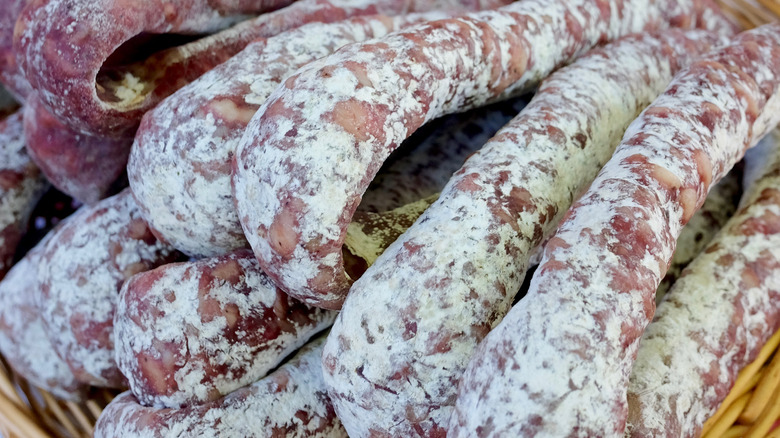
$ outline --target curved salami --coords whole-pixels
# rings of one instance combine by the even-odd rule
[[[461,381],[456,408],[450,423],[450,436],[529,436],[537,434],[584,436],[623,436],[627,414],[626,389],[641,335],[655,311],[654,293],[669,264],[679,232],[703,202],[711,185],[720,180],[754,143],[780,120],[780,25],[770,25],[741,34],[727,46],[709,53],[678,74],[664,93],[630,125],[620,146],[586,193],[569,212],[546,248],[528,293],[478,347]]]
[[[23,101],[32,90],[29,83],[18,67],[15,54],[13,50],[13,40],[15,23],[22,10],[31,0],[7,0],[0,10],[0,81],[18,100]]]
[[[151,233],[140,215],[128,189],[91,207],[84,207],[72,215],[62,227],[58,228],[44,249],[39,270],[38,283],[41,311],[49,336],[60,357],[66,361],[79,381],[97,386],[122,387],[126,381],[117,368],[114,358],[113,339],[113,317],[120,289],[124,282],[133,275],[176,260],[181,256],[174,249],[157,241]]]
[[[235,209],[230,183],[230,166],[235,148],[250,119],[275,88],[299,67],[331,53],[345,44],[382,36],[409,24],[448,16],[442,12],[395,17],[381,16],[358,17],[335,23],[312,23],[251,44],[237,55],[171,96],[145,116],[137,134],[128,165],[130,183],[143,215],[161,238],[185,253],[197,256],[214,256],[247,245]]]
[[[240,250],[232,254],[193,262],[170,264],[134,276],[123,285],[114,319],[114,339],[118,368],[128,380],[135,398],[144,406],[165,407],[181,407],[215,400],[237,389],[255,382],[308,341],[310,337],[330,326],[335,316],[334,312],[305,306],[276,288],[263,273],[249,250]]]
[[[0,121],[0,280],[11,267],[17,247],[26,229],[29,217],[38,201],[49,186],[46,180],[27,154],[25,138],[22,131],[22,115],[20,111]]]
[[[619,143],[627,125],[667,86],[675,72],[722,39],[707,31],[671,31],[627,37],[588,54],[547,78],[527,107],[480,150],[451,179],[437,202],[354,284],[327,342],[323,359],[326,382],[338,414],[352,436],[369,436],[376,433],[392,436],[444,436],[455,399],[459,379],[477,345],[509,309],[523,282],[530,258],[577,196],[593,179]]]
[[[415,8],[421,11],[441,9],[463,10],[484,3],[489,6],[504,4],[510,0],[440,0],[432,2],[404,0],[299,0],[261,0],[241,3],[205,0],[147,1],[130,8],[123,0],[49,0],[46,5],[28,8],[22,16],[16,40],[22,67],[50,110],[60,119],[81,131],[107,136],[132,134],[143,114],[173,92],[230,58],[252,41],[269,37],[310,22],[335,22],[351,16],[384,13],[392,15],[407,12]],[[238,24],[214,35],[160,52],[136,62],[132,51],[158,48],[162,42],[150,43],[143,49],[143,38],[135,36],[164,33],[189,34],[213,31],[237,19],[236,13],[253,13],[291,4],[287,7]]]
[[[753,360],[765,343],[780,326],[780,133],[775,131],[756,148],[747,153],[746,161],[758,160],[763,171],[756,181],[747,189],[739,211],[710,244],[688,267],[670,290],[641,339],[628,390],[629,413],[627,435],[637,437],[699,437],[702,425],[717,409],[734,383],[739,371]]]
[[[59,190],[86,204],[93,204],[111,194],[114,184],[124,172],[132,138],[109,138],[95,136],[74,131],[52,115],[41,103],[36,91],[28,96],[24,111],[24,134],[27,141],[27,150],[44,175]]]
[[[44,238],[36,247],[31,250],[14,266],[0,284],[0,353],[16,372],[36,386],[44,389],[59,398],[70,400],[82,400],[87,386],[78,382],[68,366],[56,353],[54,346],[48,337],[36,302],[34,290],[37,286],[36,280],[42,251],[48,239]]]
[[[257,382],[210,403],[179,409],[160,409],[141,406],[129,391],[120,395],[105,408],[95,427],[94,438],[173,437],[203,437],[286,438],[332,438],[347,437],[329,401],[322,380],[321,362],[322,338],[307,345],[293,358],[274,372]]]
[[[525,0],[494,10],[437,21],[370,42],[348,45],[327,58],[308,64],[276,90],[250,124],[237,149],[233,177],[234,194],[242,227],[264,270],[287,292],[311,304],[331,308],[339,308],[353,280],[344,271],[342,250],[346,229],[365,189],[392,150],[425,122],[442,115],[475,107],[528,89],[553,70],[597,44],[633,32],[667,27],[671,24],[724,26],[720,19],[702,23],[701,16],[715,14],[708,3],[662,0],[650,3],[638,0],[568,1]],[[544,47],[543,55],[534,51],[536,47]]]

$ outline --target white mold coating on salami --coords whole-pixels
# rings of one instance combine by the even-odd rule
[[[48,234],[36,247],[31,250],[14,266],[0,284],[0,353],[16,372],[34,385],[45,390],[62,399],[78,401],[83,398],[86,387],[78,382],[68,366],[57,354],[54,347],[48,337],[35,299],[37,295],[33,290],[38,286],[36,281],[42,249],[52,234]]]
[[[313,23],[251,44],[231,59],[169,97],[143,119],[132,150],[128,166],[130,184],[143,215],[161,238],[183,252],[195,256],[214,256],[247,245],[235,208],[230,183],[230,166],[235,148],[247,124],[260,106],[280,83],[301,66],[331,53],[345,44],[382,36],[408,24],[448,16],[444,13],[426,13],[392,18],[385,16],[359,17],[336,23]]]
[[[393,436],[444,436],[456,397],[458,381],[474,350],[485,335],[505,315],[522,284],[529,260],[579,193],[584,190],[611,155],[629,124],[666,87],[676,71],[713,45],[724,40],[709,32],[669,30],[661,34],[627,37],[584,56],[546,80],[526,108],[457,171],[436,203],[354,284],[327,342],[323,359],[326,382],[340,418],[352,436],[368,436],[377,433]]]
[[[699,436],[704,422],[713,415],[733,385],[739,371],[754,360],[762,346],[780,326],[780,191],[780,133],[774,131],[761,144],[746,155],[746,161],[756,160],[764,172],[747,190],[742,202],[742,207],[712,242],[686,269],[667,295],[641,339],[628,390],[629,410],[628,437]]]
[[[666,27],[672,22],[695,24],[702,5],[696,2],[625,0],[551,2],[540,0],[526,0],[492,11],[486,11],[426,24],[369,42],[348,45],[327,58],[308,64],[277,89],[250,123],[237,149],[233,178],[234,192],[242,227],[264,270],[286,291],[313,304],[338,309],[352,281],[344,271],[341,249],[348,222],[367,186],[389,153],[425,122],[445,114],[466,110],[528,89],[552,71],[598,43],[631,33]]]
[[[727,46],[709,53],[678,74],[664,93],[630,125],[620,146],[586,193],[567,214],[552,240],[546,246],[542,262],[533,277],[529,292],[479,346],[461,380],[456,408],[450,423],[450,436],[529,436],[537,434],[581,436],[622,436],[626,425],[628,380],[640,337],[655,311],[654,293],[669,264],[681,228],[700,207],[711,185],[720,180],[753,144],[765,134],[767,127],[780,121],[780,113],[767,114],[772,98],[780,92],[780,24],[742,33]]]
[[[66,361],[80,381],[97,386],[123,387],[126,381],[115,365],[113,345],[113,318],[120,289],[125,281],[133,275],[175,260],[181,256],[172,248],[156,240],[141,217],[128,189],[98,203],[91,207],[83,207],[71,216],[65,225],[58,229],[44,249],[39,270],[37,290],[40,294],[41,313],[51,340],[60,356]]]
[[[10,268],[18,244],[26,228],[29,217],[35,205],[49,185],[38,168],[32,161],[26,150],[26,145],[23,133],[22,112],[18,111],[0,122],[0,280]]]
[[[335,414],[326,393],[321,372],[322,338],[307,344],[295,357],[265,378],[249,386],[237,390],[221,399],[202,405],[179,409],[158,409],[141,406],[130,392],[119,395],[104,410],[95,427],[95,438],[149,438],[192,437],[215,438],[230,437],[255,438],[347,438],[346,433]]]
[[[180,407],[214,400],[258,380],[317,333],[330,326],[335,316],[335,312],[305,306],[278,290],[263,273],[249,249],[227,255],[193,262],[171,264],[136,275],[126,282],[121,292],[114,320],[114,332],[117,363],[137,400],[145,406],[164,407]]]

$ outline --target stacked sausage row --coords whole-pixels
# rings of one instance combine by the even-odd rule
[[[749,362],[780,323],[770,292],[780,287],[774,176],[780,146],[771,141],[752,169],[740,211],[676,283],[673,276],[704,247],[733,211],[739,176],[732,166],[780,120],[780,25],[739,34],[709,1],[644,0],[371,2],[338,0],[226,2],[183,0],[129,6],[120,0],[14,2],[9,20],[17,27],[0,48],[10,55],[0,76],[25,107],[0,125],[0,139],[11,157],[0,175],[0,239],[4,239],[0,270],[8,268],[28,217],[48,182],[86,203],[15,264],[0,285],[0,350],[12,366],[29,380],[62,398],[81,399],[89,385],[131,389],[109,405],[97,425],[96,436],[552,436],[695,435],[723,398],[740,368]],[[674,283],[652,324],[657,290],[668,270]],[[723,293],[712,303],[700,296],[704,282],[714,282]],[[542,257],[524,297],[517,302],[526,271]],[[678,324],[680,308],[698,312],[684,328]],[[671,261],[678,239],[689,252]],[[530,103],[514,98],[538,86]],[[724,355],[729,345],[738,345],[740,355]],[[695,355],[679,346],[695,342]],[[124,169],[131,188],[121,190]]]

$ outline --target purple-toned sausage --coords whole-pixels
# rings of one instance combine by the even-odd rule
[[[142,406],[129,391],[120,395],[105,408],[95,427],[94,438],[134,438],[202,437],[211,438],[223,437],[262,438],[346,438],[347,434],[340,423],[327,396],[322,378],[321,364],[322,338],[307,345],[294,357],[273,373],[251,385],[236,391],[218,400],[205,404],[179,409],[160,409]]]
[[[22,14],[16,37],[16,44],[22,69],[49,109],[68,125],[82,131],[108,136],[133,133],[144,113],[175,91],[231,57],[252,41],[271,36],[307,23],[340,21],[352,16],[383,13],[393,15],[407,12],[443,9],[462,10],[506,4],[510,0],[373,0],[261,0],[237,3],[229,0],[150,0],[140,3],[129,3],[124,0],[48,0],[44,5],[39,0]],[[156,53],[136,63],[138,56],[165,43],[136,36],[164,33],[189,34],[213,31],[236,21],[236,15],[277,8],[290,4],[285,8],[259,16],[209,37]]]
[[[110,195],[115,183],[124,172],[132,138],[111,138],[95,136],[74,131],[52,115],[41,103],[37,93],[29,94],[24,110],[24,135],[27,141],[27,151],[49,181],[59,190],[86,204],[93,204]]]
[[[18,112],[0,121],[0,280],[11,267],[18,244],[26,230],[29,217],[38,201],[49,186],[46,180],[30,158],[26,151],[26,145],[22,127],[22,112]]]
[[[114,341],[118,368],[128,380],[135,398],[145,406],[176,408],[215,400],[237,389],[257,381],[317,333],[330,326],[335,318],[335,312],[306,306],[279,290],[261,271],[251,251],[240,250],[228,255],[193,262],[170,264],[134,276],[123,285],[114,319]]]
[[[41,254],[50,234],[35,247],[28,252],[10,271],[0,284],[0,353],[15,371],[34,385],[44,389],[59,398],[70,400],[82,400],[85,394],[86,386],[78,382],[68,366],[55,352],[55,348],[47,335],[40,313],[34,290],[37,286],[37,277]]]
[[[119,194],[104,200],[91,207],[84,207],[69,217],[66,223],[54,232],[41,257],[38,279],[41,313],[50,338],[61,358],[65,360],[79,381],[95,386],[122,387],[126,382],[115,364],[113,344],[113,319],[120,289],[125,281],[135,274],[175,261],[181,257],[174,249],[157,241],[140,215],[129,190],[125,190]]]
[[[183,252],[196,256],[211,256],[248,246],[235,210],[230,181],[230,166],[235,148],[248,123],[259,107],[280,83],[301,66],[331,53],[345,44],[382,36],[409,24],[446,17],[445,13],[426,13],[395,17],[381,16],[357,17],[335,23],[312,23],[251,44],[235,56],[168,98],[144,117],[131,152],[128,173],[132,190],[142,212],[158,236]]]
[[[660,0],[649,2],[637,0],[569,1],[525,0],[497,9],[434,22],[373,41],[346,46],[331,56],[307,65],[278,88],[251,122],[238,147],[233,177],[234,193],[243,229],[264,270],[286,291],[309,304],[339,309],[353,280],[345,273],[341,251],[347,226],[366,188],[390,152],[425,122],[442,115],[468,109],[527,90],[552,71],[597,44],[629,33],[669,27],[670,25],[728,27],[709,2]]]
[[[547,78],[527,107],[482,148],[451,179],[437,202],[354,284],[327,342],[323,360],[327,385],[341,419],[352,436],[444,436],[454,404],[459,379],[477,345],[509,310],[515,295],[521,287],[532,256],[551,233],[574,199],[584,190],[611,155],[631,121],[664,90],[676,72],[723,39],[707,31],[668,30],[660,33],[626,37],[588,54]]]
[[[670,290],[641,339],[636,361],[632,370],[628,394],[629,411],[627,435],[635,437],[699,437],[703,423],[714,414],[732,387],[740,370],[754,360],[765,343],[780,326],[780,132],[774,131],[757,147],[747,153],[745,161],[757,161],[761,171],[758,179],[746,189],[739,211],[710,244],[688,267]]]
[[[451,437],[559,435],[584,436],[622,436],[626,425],[628,380],[641,335],[655,311],[654,293],[670,263],[679,232],[704,201],[710,186],[720,180],[752,145],[780,121],[780,24],[761,27],[740,35],[727,46],[707,54],[677,75],[665,92],[630,125],[620,146],[581,199],[574,204],[546,248],[527,295],[480,344],[463,376],[449,432]]]
[[[13,50],[13,44],[14,28],[18,17],[25,6],[33,0],[6,0],[2,8],[0,8],[0,81],[18,100],[23,101],[32,90],[29,83],[18,67],[15,54]]]

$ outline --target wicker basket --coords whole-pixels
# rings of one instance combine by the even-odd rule
[[[85,403],[60,401],[50,394],[29,384],[12,370],[0,355],[0,435],[5,438],[48,438],[53,437],[72,438],[91,437],[94,425],[102,410],[119,392],[94,388]],[[771,359],[780,342],[779,331],[763,349],[758,359],[741,373],[733,391],[727,398],[719,411],[705,425],[706,438],[741,436],[749,426],[734,424],[740,416],[749,396],[760,386],[762,377],[775,373],[780,375],[780,354]],[[717,0],[726,12],[746,29],[775,21],[780,21],[780,0]],[[759,418],[769,422],[769,428],[780,418],[780,397],[769,397],[769,405],[773,405],[774,419]],[[780,438],[780,427],[767,436]]]

